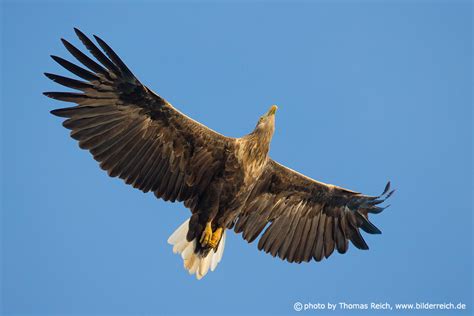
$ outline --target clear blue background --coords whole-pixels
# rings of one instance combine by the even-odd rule
[[[465,314],[472,313],[472,3],[465,1],[336,2],[294,3],[225,3],[77,2],[63,5],[57,2],[27,3],[2,2],[2,282],[2,310],[4,314],[294,314],[293,303],[448,302],[469,304]],[[190,214],[182,205],[161,202],[105,175],[86,151],[81,151],[49,110],[64,105],[44,97],[40,92],[63,89],[43,77],[43,71],[67,74],[49,58],[50,53],[70,58],[58,39],[63,36],[78,45],[73,26],[106,39],[141,80],[187,114],[226,135],[240,136],[252,130],[259,116],[273,103],[280,105],[271,152],[273,158],[316,179],[370,194],[380,193],[389,178],[398,190],[391,200],[392,207],[371,219],[383,232],[381,236],[364,235],[371,249],[364,252],[351,247],[346,255],[335,254],[321,263],[288,264],[258,251],[235,234],[229,234],[224,257],[217,270],[199,282],[187,274],[165,240]]]

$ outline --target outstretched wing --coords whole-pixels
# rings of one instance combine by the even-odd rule
[[[76,103],[76,106],[50,111],[54,115],[67,118],[62,124],[71,131],[71,137],[79,141],[79,146],[90,151],[101,167],[112,177],[119,177],[144,192],[152,191],[157,197],[173,201],[185,201],[185,205],[193,210],[199,196],[208,184],[213,174],[221,169],[226,147],[232,144],[231,139],[223,136],[186,116],[175,109],[165,100],[142,84],[132,73],[112,49],[103,40],[94,36],[104,53],[87,37],[80,31],[75,29],[77,36],[99,63],[90,58],[64,39],[61,40],[69,52],[88,69],[85,69],[57,56],[51,56],[55,61],[84,81],[47,73],[47,77],[64,86],[75,89],[82,92],[44,92],[46,96],[63,101]]]
[[[392,193],[389,182],[381,196],[368,196],[338,187],[315,181],[270,159],[265,170],[257,184],[254,188],[236,223],[234,228],[237,233],[243,232],[243,238],[249,242],[253,241],[265,230],[258,243],[259,249],[290,262],[307,262],[313,259],[320,261],[324,257],[329,257],[336,248],[341,253],[347,252],[349,239],[358,249],[369,249],[360,233],[359,228],[370,234],[380,234],[380,230],[371,223],[368,218],[369,213],[379,214],[384,208],[376,206],[386,200]]]

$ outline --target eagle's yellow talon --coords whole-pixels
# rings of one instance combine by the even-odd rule
[[[219,227],[213,232],[211,240],[208,242],[208,246],[216,250],[217,247],[222,237],[223,229],[224,228]]]
[[[212,231],[212,227],[211,222],[208,222],[206,225],[205,230],[204,230],[200,239],[200,242],[202,247],[206,247],[209,243],[211,240],[213,234]]]
[[[213,233],[212,228],[212,223],[208,222],[201,236],[200,241],[201,246],[205,248],[212,248],[216,250],[219,243],[222,237],[223,232],[223,228],[219,227]]]

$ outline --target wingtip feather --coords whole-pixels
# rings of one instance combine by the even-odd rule
[[[386,194],[389,190],[391,185],[391,183],[389,180],[386,185],[382,194],[380,195],[382,195]]]

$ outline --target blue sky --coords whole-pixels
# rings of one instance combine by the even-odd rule
[[[2,7],[2,104],[1,108],[2,180],[2,313],[7,314],[209,314],[295,314],[293,303],[369,303],[464,302],[470,310],[438,314],[472,314],[472,191],[472,3],[459,1],[267,2],[99,2],[3,2]],[[41,95],[43,91],[62,90],[43,76],[43,71],[67,74],[48,57],[52,54],[70,58],[58,39],[64,37],[78,45],[72,27],[103,37],[143,82],[163,96],[182,111],[223,134],[237,137],[248,133],[271,104],[279,105],[271,155],[274,159],[319,180],[370,194],[379,194],[389,178],[398,190],[391,200],[392,207],[371,219],[384,233],[380,235],[364,235],[371,249],[364,252],[351,247],[346,255],[336,254],[320,263],[288,264],[258,251],[255,243],[248,245],[240,236],[229,233],[224,256],[217,270],[199,282],[187,274],[165,240],[190,214],[182,205],[160,202],[151,194],[146,195],[103,173],[87,152],[81,151],[59,122],[48,111],[61,105]],[[342,310],[328,315],[348,314]]]

